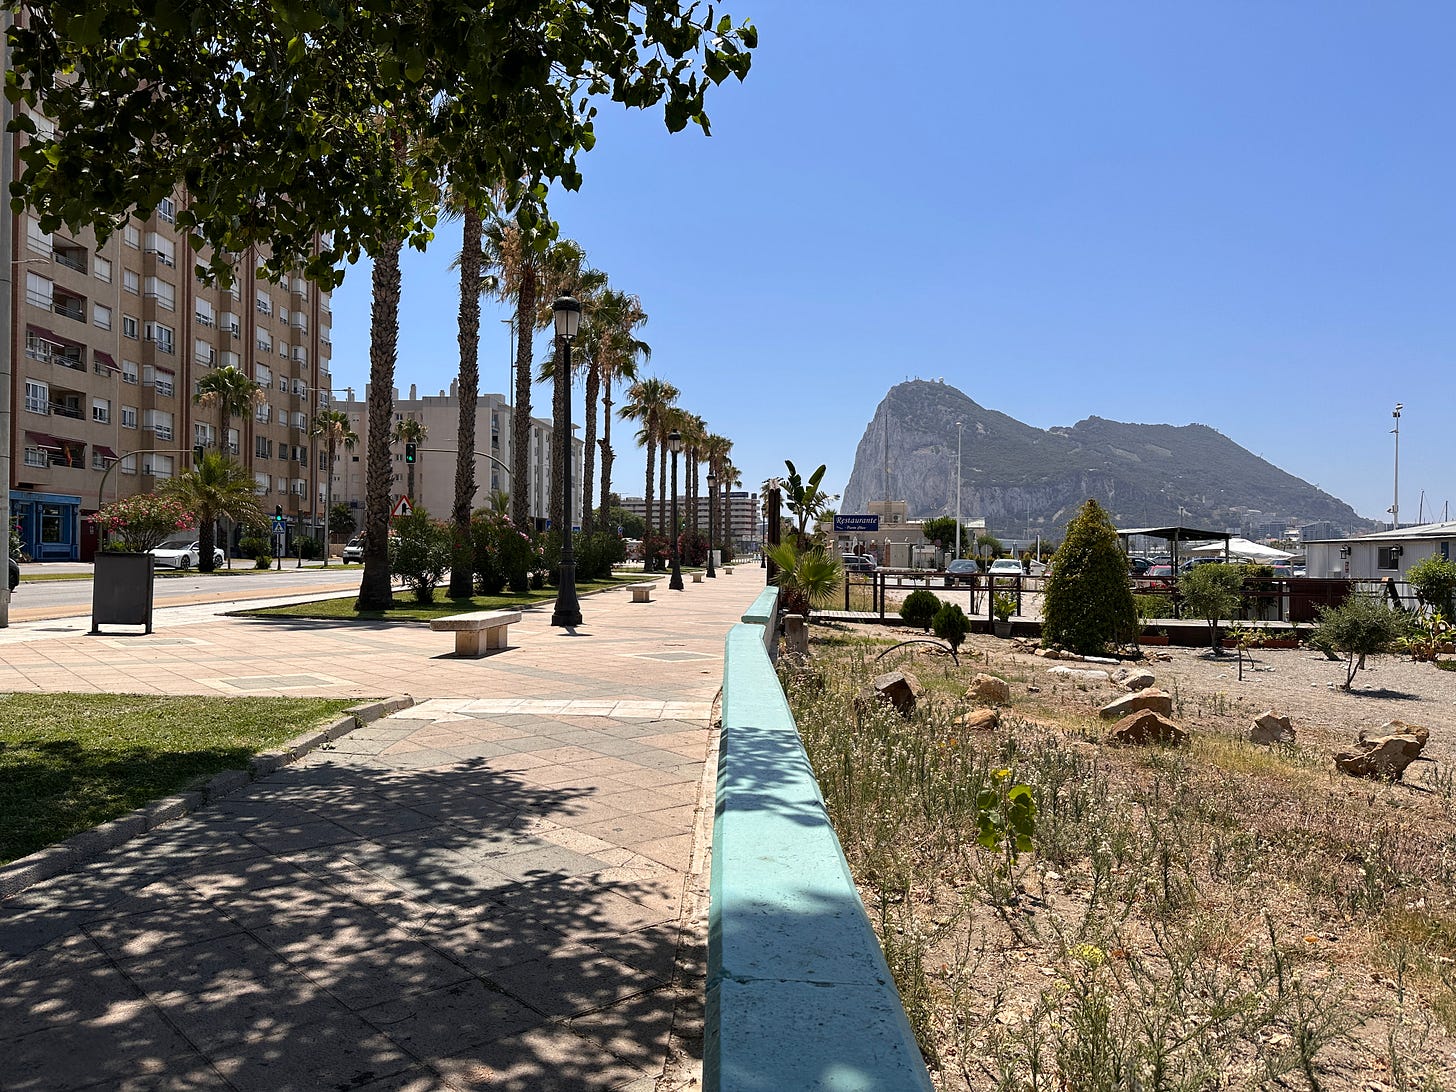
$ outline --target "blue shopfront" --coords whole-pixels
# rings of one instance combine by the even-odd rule
[[[35,561],[77,560],[80,555],[81,533],[81,498],[76,496],[17,490],[10,490],[10,515],[12,527],[17,530],[24,550]]]

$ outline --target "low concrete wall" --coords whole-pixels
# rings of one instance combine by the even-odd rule
[[[932,1086],[899,997],[837,839],[765,645],[767,627],[760,601],[754,604],[755,622],[734,626],[727,639],[721,740],[714,825],[703,1086],[710,1092],[826,1090],[930,1090]]]
[[[776,659],[777,621],[777,608],[779,596],[778,586],[770,585],[764,589],[741,617],[743,623],[762,627],[762,640],[771,660]]]

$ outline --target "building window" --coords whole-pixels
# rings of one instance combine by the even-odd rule
[[[23,462],[26,467],[45,468],[49,466],[49,458],[44,450],[28,446],[24,450]]]
[[[155,322],[149,321],[144,324],[145,339],[154,342],[158,351],[170,354],[174,351],[174,332],[171,327]]]
[[[168,267],[175,267],[175,246],[171,240],[155,232],[147,232],[147,253],[153,253],[159,263]]]
[[[41,231],[37,218],[28,215],[26,219],[27,233],[27,244],[29,248],[49,256],[53,249],[53,241],[50,233]]]
[[[98,255],[93,258],[94,263],[93,267],[96,278],[104,283],[111,283],[112,277],[112,266],[109,260]]]
[[[93,398],[92,403],[92,420],[99,423],[109,424],[111,417],[111,405],[110,400],[97,398]]]
[[[50,310],[53,304],[54,284],[50,279],[28,270],[26,280],[26,299],[29,304]]]
[[[133,316],[123,314],[121,328],[123,336],[135,340],[138,336],[138,320]]]
[[[148,276],[145,282],[145,297],[157,299],[158,305],[168,310],[173,310],[175,305],[175,286],[171,283],[154,276]]]
[[[124,269],[122,286],[124,291],[133,294],[139,294],[140,290],[140,277],[137,272],[129,269]]]
[[[138,383],[138,367],[137,362],[123,359],[121,373],[123,382],[135,385]]]
[[[271,369],[262,365],[255,365],[255,380],[263,386],[268,387],[272,385],[272,376]]]
[[[157,208],[157,217],[163,222],[170,224],[175,223],[175,202],[169,198],[163,198]]]
[[[137,417],[138,411],[136,407],[122,406],[120,410],[120,422],[122,428],[131,429],[137,429]]]
[[[43,414],[49,414],[49,393],[48,384],[27,379],[25,384],[26,396],[25,407],[28,411]]]
[[[120,460],[122,474],[135,474],[137,470],[136,454],[132,454],[125,457]]]
[[[200,326],[211,327],[215,325],[215,315],[213,307],[210,301],[198,298],[194,303],[196,321]]]
[[[1377,568],[1381,570],[1399,570],[1399,559],[1403,551],[1402,547],[1398,545],[1382,546],[1377,548]]]
[[[261,352],[267,352],[272,350],[272,342],[271,335],[265,330],[259,329],[256,333],[256,347]]]
[[[266,315],[272,315],[272,302],[271,298],[267,293],[260,290],[256,294],[256,310],[260,313]]]
[[[264,459],[271,458],[271,440],[266,437],[260,436],[255,436],[255,457]]]
[[[126,246],[133,248],[139,248],[141,241],[140,230],[135,226],[129,224],[125,226],[123,233],[123,240]]]
[[[259,472],[255,472],[255,492],[259,494],[267,494],[269,491],[269,486],[270,478],[268,474]]]
[[[93,303],[93,317],[94,325],[103,330],[110,330],[112,327],[112,308]]]

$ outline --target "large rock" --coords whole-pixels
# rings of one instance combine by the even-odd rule
[[[1261,745],[1290,744],[1295,741],[1295,732],[1289,717],[1268,709],[1253,720],[1250,732],[1250,742]]]
[[[973,731],[988,731],[996,729],[1001,721],[999,711],[993,708],[978,708],[970,711],[956,719],[955,723],[962,728]]]
[[[913,715],[918,699],[923,693],[923,688],[913,674],[896,670],[878,676],[873,679],[871,688],[866,696],[890,705],[901,715],[907,718]]]
[[[1117,720],[1135,712],[1150,711],[1166,716],[1171,716],[1173,709],[1172,696],[1164,691],[1150,688],[1123,696],[1109,703],[1100,710],[1099,714],[1102,718]]]
[[[988,705],[1006,704],[1010,702],[1011,697],[1009,684],[1005,680],[993,675],[978,673],[972,680],[964,695],[977,702]]]
[[[1059,666],[1048,669],[1048,674],[1074,682],[1098,683],[1109,681],[1109,675],[1106,671],[1099,669],[1079,669],[1066,666]]]
[[[1408,765],[1419,757],[1429,737],[1427,728],[1398,721],[1391,721],[1374,730],[1361,730],[1354,751],[1335,753],[1334,760],[1337,769],[1355,776],[1399,781]]]
[[[1144,670],[1128,671],[1124,677],[1118,680],[1123,687],[1130,691],[1141,691],[1146,690],[1154,686],[1156,682],[1156,676],[1150,671]]]
[[[1132,713],[1119,720],[1111,729],[1107,738],[1107,742],[1132,745],[1146,745],[1156,743],[1171,745],[1184,745],[1189,739],[1186,731],[1154,710],[1144,709]]]

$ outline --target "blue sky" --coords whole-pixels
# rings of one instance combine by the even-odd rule
[[[747,82],[720,87],[709,101],[714,136],[666,133],[658,116],[602,104],[596,149],[583,158],[584,189],[553,200],[553,215],[616,285],[643,298],[654,371],[682,389],[682,403],[735,442],[734,460],[753,484],[783,468],[828,463],[827,485],[842,490],[858,439],[886,389],[906,377],[943,377],[979,403],[1044,428],[1094,415],[1128,421],[1205,424],[1349,502],[1363,515],[1381,519],[1392,501],[1392,404],[1401,400],[1401,520],[1456,502],[1450,447],[1456,302],[1456,144],[1450,139],[1456,72],[1450,61],[1456,10],[1446,3],[1240,2],[1194,5],[1152,3],[802,3],[730,0],[726,10],[756,22],[762,40]],[[405,256],[398,385],[434,394],[458,371],[455,324],[457,228],[446,227],[428,253]],[[334,384],[362,386],[368,370],[369,269],[361,263],[334,295]],[[482,389],[499,392],[507,383],[507,311],[487,300],[482,318]],[[621,442],[615,480],[622,493],[642,493],[642,453]]]

